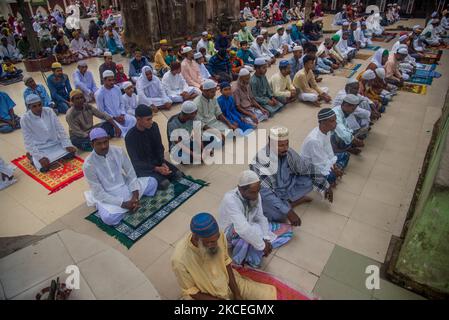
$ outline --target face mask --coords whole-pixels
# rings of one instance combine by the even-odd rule
[[[191,47],[193,43],[192,41],[188,41],[186,42],[187,46]]]

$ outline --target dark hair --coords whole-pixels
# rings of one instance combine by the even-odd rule
[[[173,61],[170,66],[171,70],[177,70],[181,68],[181,64],[177,61]]]
[[[310,55],[306,55],[305,57],[304,55],[303,62],[304,66],[306,63],[310,61],[314,61],[315,59],[315,57]]]
[[[248,43],[248,41],[244,41],[246,40],[240,42],[240,46],[247,45]]]
[[[311,43],[309,43],[304,47],[304,51],[307,52],[316,53],[318,51],[317,46]]]

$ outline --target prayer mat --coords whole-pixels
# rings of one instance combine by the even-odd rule
[[[261,271],[255,269],[242,267],[233,265],[233,267],[240,275],[244,277],[252,280],[259,283],[269,284],[275,287],[277,292],[277,300],[317,300],[317,298],[294,289],[283,282],[279,280],[274,276],[268,273]]]
[[[349,63],[343,68],[337,69],[334,73],[335,76],[339,76],[343,77],[350,78],[354,75],[361,66],[361,64],[355,64]]]
[[[407,82],[416,84],[427,85],[431,85],[433,81],[433,78],[431,77],[427,78],[423,78],[415,76],[411,76],[409,80],[405,81]]]
[[[428,86],[424,85],[409,83],[404,83],[404,86],[400,88],[398,88],[402,91],[418,94],[422,95],[426,95],[427,91],[427,87]]]
[[[375,46],[369,45],[363,49],[367,50],[376,51],[382,47],[380,46]]]
[[[418,63],[417,66],[417,68],[418,70],[433,71],[435,70],[437,65],[435,64],[422,64]]]
[[[0,80],[0,84],[4,86],[5,86],[20,82],[23,80],[23,75],[21,74],[20,76],[9,79],[4,79]]]
[[[12,163],[22,170],[26,174],[49,190],[51,195],[52,194],[62,189],[71,183],[83,177],[84,176],[82,168],[84,161],[83,159],[76,156],[72,159],[68,160],[57,160],[52,166],[49,172],[45,173],[42,173],[36,169],[29,159],[25,155],[12,161]]]
[[[394,39],[395,38],[397,34],[395,33],[390,33],[386,32],[381,36],[374,36],[372,37],[372,41],[382,42],[386,42],[387,43]]]
[[[366,54],[358,52],[355,56],[355,59],[366,60],[370,58],[371,56],[372,58],[372,54]]]
[[[186,176],[174,182],[172,182],[167,190],[160,190],[152,197],[143,196],[140,202],[141,206],[135,214],[127,215],[117,226],[110,226],[103,223],[97,211],[84,218],[92,222],[109,235],[116,238],[117,240],[129,249],[133,245],[174,211],[202,188],[208,185],[205,181],[197,180]]]
[[[441,76],[441,74],[435,71],[429,70],[427,70],[417,69],[414,74],[413,76],[419,77],[422,78],[440,78]]]

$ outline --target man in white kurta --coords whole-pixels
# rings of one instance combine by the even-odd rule
[[[181,73],[181,64],[178,62],[172,62],[170,71],[165,73],[162,79],[162,85],[168,97],[175,103],[181,103],[184,101],[193,99],[201,93],[201,91],[195,87],[188,85]]]
[[[269,43],[269,47],[270,51],[274,54],[276,51],[276,55],[278,55],[282,56],[288,52],[288,48],[287,44],[284,44],[283,39],[284,29],[282,26],[278,26],[277,29],[277,33],[276,33],[270,38]]]
[[[91,102],[95,100],[95,93],[98,89],[95,82],[92,72],[88,70],[88,67],[86,61],[79,61],[77,70],[73,74],[73,78],[74,84],[76,89],[78,89],[82,91],[87,102]]]
[[[76,148],[72,144],[64,128],[51,108],[43,108],[41,98],[35,94],[31,94],[26,97],[26,102],[28,110],[22,117],[20,121],[24,140],[25,148],[37,170],[44,172],[48,171],[51,163],[76,152]]]
[[[267,63],[271,64],[275,62],[275,58],[274,56],[268,48],[265,42],[265,39],[263,35],[260,35],[256,37],[256,41],[253,42],[250,47],[250,50],[253,54],[255,58],[264,58],[267,62]]]
[[[143,195],[148,196],[153,196],[157,190],[157,181],[151,177],[146,177],[138,178],[129,159],[121,147],[109,146],[109,137],[104,129],[100,128],[96,128],[91,131],[89,136],[93,146],[94,151],[86,158],[83,167],[83,171],[89,185],[90,190],[84,193],[88,206],[96,206],[99,215],[103,222],[108,225],[118,225],[126,215],[134,213],[139,207],[139,200]]]
[[[77,54],[79,59],[82,59],[87,58],[93,55],[93,52],[89,50],[86,48],[86,44],[83,38],[81,37],[80,36],[78,32],[74,32],[73,36],[74,36],[70,44],[70,47],[71,51]]]
[[[108,114],[113,118],[115,122],[122,132],[122,137],[125,137],[127,132],[136,124],[136,118],[126,112],[122,97],[121,88],[115,85],[115,77],[112,71],[106,69],[103,74],[104,85],[96,92],[95,97],[96,103],[99,110]]]
[[[357,51],[357,49],[352,47],[349,47],[348,44],[348,34],[344,32],[336,46],[336,47],[341,54],[342,54],[343,58],[349,60],[347,61],[351,61],[354,57]]]
[[[142,68],[142,73],[137,81],[136,89],[137,89],[138,100],[138,104],[143,104],[150,107],[154,107],[166,109],[170,109],[173,102],[167,95],[162,85],[161,81],[158,77],[154,76],[150,67],[146,66]]]

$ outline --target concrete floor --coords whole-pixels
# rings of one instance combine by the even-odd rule
[[[283,278],[293,285],[309,292],[313,291],[324,298],[357,298],[360,291],[345,290],[345,295],[339,294],[345,282],[334,275],[324,274],[326,266],[339,247],[377,263],[383,263],[391,236],[400,234],[416,183],[434,123],[440,115],[449,82],[449,56],[446,50],[437,70],[444,75],[428,87],[427,96],[400,92],[388,108],[386,113],[374,127],[360,156],[352,157],[345,175],[335,191],[334,204],[321,201],[316,195],[313,203],[296,208],[303,222],[302,227],[295,229],[295,238],[286,246],[281,248],[265,259],[264,269]],[[191,217],[199,211],[209,211],[215,215],[223,193],[236,186],[238,174],[248,165],[211,165],[181,168],[189,175],[210,182],[210,187],[204,188],[139,241],[129,250],[84,218],[94,210],[85,206],[83,192],[89,188],[85,179],[79,180],[53,195],[48,195],[48,191],[19,170],[15,171],[19,182],[0,193],[0,237],[27,234],[45,234],[57,230],[68,229],[91,236],[122,252],[143,272],[164,299],[177,299],[181,294],[170,266],[169,259],[177,241],[187,233]],[[273,118],[259,126],[262,130],[277,125],[289,127],[291,147],[298,151],[309,130],[316,126],[316,108],[297,102],[288,106]],[[26,153],[20,130],[0,137],[0,155],[8,162]],[[16,111],[19,115],[25,111],[22,95],[24,84],[18,83],[1,89],[7,92],[17,104]],[[347,78],[325,75],[321,86],[329,86],[331,97],[344,87]],[[179,105],[171,111],[157,114],[153,119],[159,124],[161,132],[166,132],[166,123],[169,116],[179,111]],[[88,60],[90,68],[99,84],[98,66],[103,62],[98,57]],[[128,60],[116,55],[114,60],[127,66]],[[65,67],[65,72],[71,76],[76,66]],[[389,49],[396,40],[389,43],[375,43]],[[355,62],[363,64],[360,70],[364,70],[370,59]],[[123,140],[114,139],[112,144],[124,146]],[[409,20],[399,24],[414,25],[418,20]],[[43,83],[41,74],[35,74],[35,81]],[[381,298],[376,296],[362,294],[362,298]],[[275,73],[277,68],[272,66],[268,75]],[[61,122],[67,127],[65,119],[60,115]],[[164,146],[168,145],[163,133]],[[236,146],[243,147],[239,139]],[[344,270],[344,265],[334,267]],[[402,297],[394,292],[392,297]],[[86,157],[88,153],[81,153],[81,157]]]

